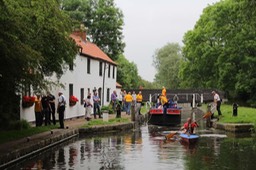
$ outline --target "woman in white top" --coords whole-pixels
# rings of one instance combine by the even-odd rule
[[[92,118],[90,117],[92,113],[93,101],[90,94],[89,96],[88,94],[87,99],[86,98],[84,102],[85,112],[85,119],[88,121]]]

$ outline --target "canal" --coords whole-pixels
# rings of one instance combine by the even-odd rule
[[[199,128],[196,132],[201,136],[197,143],[193,145],[188,145],[184,144],[178,140],[168,141],[164,140],[164,135],[169,133],[169,129],[153,128],[149,125],[145,124],[128,132],[123,132],[103,134],[92,136],[80,137],[67,142],[61,145],[41,153],[30,159],[19,163],[7,169],[22,169],[26,170],[31,169],[62,170],[82,170],[86,169],[91,170],[109,169],[128,170],[165,170],[169,169],[182,170],[237,170],[254,170],[256,163],[256,139],[249,134],[245,134],[249,137],[238,137],[234,135],[212,129],[208,129],[204,127],[205,122],[201,119]],[[183,122],[186,117],[182,117]]]

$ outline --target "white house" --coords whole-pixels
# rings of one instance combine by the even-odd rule
[[[63,75],[60,79],[59,82],[63,84],[65,88],[61,89],[62,88],[52,90],[51,93],[55,96],[57,105],[58,92],[61,91],[66,98],[67,102],[65,113],[65,119],[67,119],[82,116],[84,115],[83,99],[87,98],[88,92],[93,94],[93,90],[96,89],[101,100],[101,105],[108,105],[110,101],[110,97],[113,90],[116,90],[117,64],[112,60],[98,47],[94,44],[86,40],[86,34],[79,32],[74,32],[71,36],[75,41],[77,45],[80,49],[74,61],[74,65],[70,65],[69,68]],[[21,108],[20,113],[20,118],[31,122],[35,121],[34,106],[27,108]],[[69,97],[73,95],[77,97],[79,101],[73,106],[69,106]],[[54,81],[58,81],[56,77],[49,78]],[[58,118],[57,113],[56,114],[56,118]]]

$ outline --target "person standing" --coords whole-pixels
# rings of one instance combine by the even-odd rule
[[[212,91],[212,95],[214,96],[214,105],[215,105],[218,112],[218,115],[221,116],[222,114],[220,109],[221,105],[221,101],[220,97],[218,93],[214,91]]]
[[[58,102],[58,106],[59,120],[60,128],[64,129],[64,116],[66,101],[65,97],[62,92],[59,92],[58,95],[59,95]]]
[[[126,114],[130,115],[131,105],[133,99],[131,93],[132,92],[128,92],[127,96],[126,94],[125,96],[124,100],[125,99],[126,110]]]
[[[141,91],[139,91],[138,96],[137,94],[136,99],[137,107],[139,115],[141,115],[141,109],[143,97]]]
[[[42,107],[42,111],[45,121],[44,119],[45,125],[46,126],[51,124],[50,120],[50,116],[51,108],[48,98],[46,95],[43,95],[42,100],[41,98]]]
[[[52,95],[49,91],[47,96],[50,104],[51,109],[49,119],[54,125],[56,125],[56,121],[55,114],[56,110],[55,103],[55,97],[56,96]]]
[[[166,89],[163,85],[162,90],[162,96],[165,96],[166,98]]]
[[[36,127],[41,126],[42,126],[43,121],[42,110],[41,96],[38,94],[36,94],[35,105],[34,109],[35,113],[35,119]]]
[[[92,112],[93,102],[91,96],[91,94],[88,94],[87,99],[86,99],[84,104],[85,110],[85,117],[87,121],[90,121],[91,117],[90,117]]]
[[[94,102],[93,107],[94,105],[93,109],[94,117],[96,120],[97,111],[100,119],[101,118],[102,118],[100,110],[100,100],[99,96],[98,96],[96,91],[95,90],[93,97],[93,104]]]
[[[176,93],[173,98],[174,105],[175,103],[177,106],[179,98]]]
[[[115,89],[111,95],[111,101],[113,110],[115,111],[116,109],[117,95],[116,91],[115,92]]]

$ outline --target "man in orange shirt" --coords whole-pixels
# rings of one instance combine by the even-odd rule
[[[42,126],[43,120],[42,110],[41,97],[38,93],[36,96],[34,109],[35,115],[35,119],[36,127],[41,126]]]
[[[166,96],[166,89],[163,85],[162,90],[162,95],[165,96]]]
[[[124,98],[126,106],[126,114],[130,115],[131,104],[133,99],[131,93],[132,92],[128,92],[127,96],[126,94]]]

